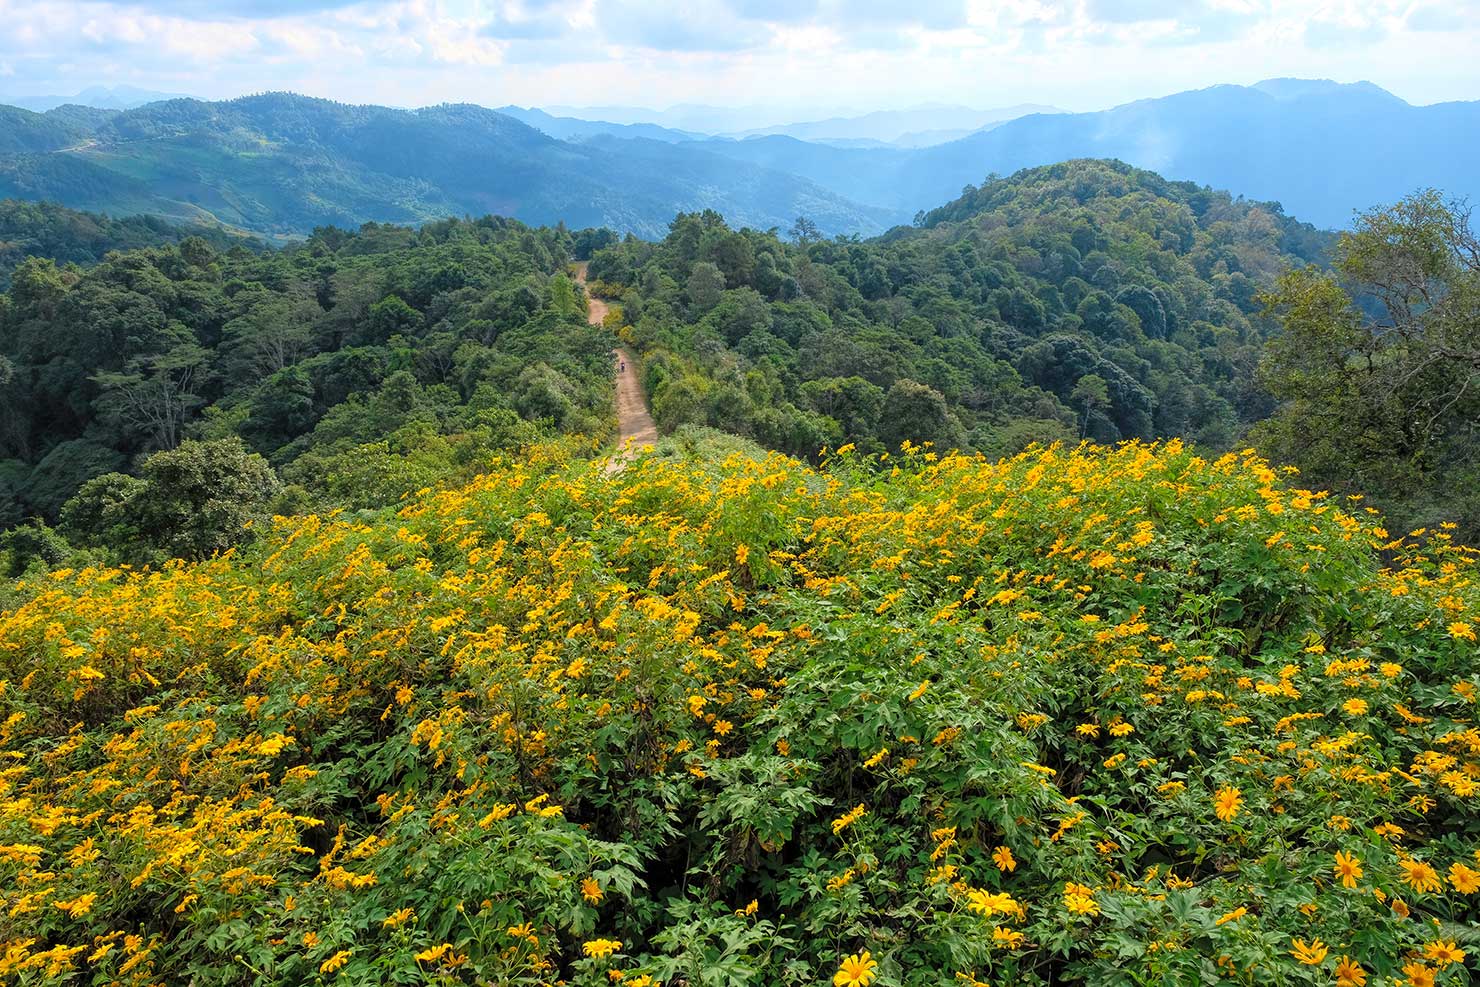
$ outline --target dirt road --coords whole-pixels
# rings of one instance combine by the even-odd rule
[[[644,392],[631,354],[622,348],[611,353],[617,364],[615,403],[619,426],[618,450],[608,464],[608,471],[615,472],[640,452],[644,446],[655,444],[658,438],[655,424],[648,411]],[[610,309],[604,301],[588,295],[588,321],[593,325],[601,325]],[[578,282],[584,286],[586,282],[586,262],[575,264]]]

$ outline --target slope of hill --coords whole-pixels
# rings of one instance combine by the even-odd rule
[[[394,500],[460,460],[464,465],[543,431],[603,435],[609,411],[610,363],[603,334],[586,326],[576,288],[561,273],[573,247],[570,233],[494,218],[429,223],[417,230],[371,224],[353,233],[328,228],[290,248],[271,252],[219,251],[198,238],[111,254],[83,272],[34,257],[19,264],[0,307],[0,530],[36,515],[52,522],[83,482],[113,471],[134,469],[150,453],[175,449],[183,439],[241,439],[297,485],[300,508],[336,489],[335,502],[360,506]],[[139,220],[112,222],[59,210],[18,203],[16,227],[49,232],[45,251],[75,260],[101,237],[157,228]],[[104,527],[134,526],[122,515]]]
[[[49,258],[60,264],[74,263],[85,266],[96,264],[110,251],[162,246],[177,243],[188,237],[201,237],[218,249],[225,250],[237,245],[257,250],[261,245],[253,240],[211,227],[173,225],[154,217],[134,216],[121,219],[70,210],[52,203],[0,198],[0,291],[9,286],[11,272],[27,257]]]
[[[1173,445],[1034,452],[1000,464],[915,452],[879,464],[845,456],[820,472],[779,456],[644,458],[615,475],[546,447],[494,462],[469,486],[419,494],[373,514],[280,518],[255,546],[204,562],[144,570],[95,565],[27,579],[0,602],[0,748],[9,766],[0,782],[9,965],[23,983],[274,985],[336,983],[723,985],[878,984],[898,985],[1327,984],[1392,983],[1464,983],[1480,888],[1474,706],[1480,575],[1474,556],[1438,537],[1421,547],[1390,538],[1378,519],[1292,486],[1254,455],[1207,458]]]
[[[683,147],[643,141],[566,143],[506,116],[475,106],[441,106],[412,111],[340,104],[286,94],[270,94],[220,103],[176,99],[110,115],[87,132],[26,111],[7,109],[0,123],[0,195],[49,199],[74,207],[115,213],[148,212],[189,219],[207,218],[256,231],[304,233],[319,225],[354,226],[366,221],[418,222],[450,215],[497,213],[536,223],[605,226],[649,236],[661,235],[675,209],[722,209],[739,221],[762,228],[787,224],[803,211],[831,232],[881,230],[888,214],[849,202],[803,179]]]
[[[15,107],[0,105],[0,155],[11,155],[53,151],[70,146],[83,139],[90,128],[80,125],[76,118],[54,112],[45,114],[36,113]]]

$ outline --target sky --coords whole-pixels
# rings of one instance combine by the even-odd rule
[[[736,0],[302,0],[0,0],[0,101],[120,85],[219,99],[268,90],[288,90],[350,102],[416,106],[448,102],[550,106],[711,104],[795,111],[793,117],[937,102],[987,108],[1030,102],[1083,111],[1220,83],[1248,84],[1278,75],[1374,82],[1415,104],[1480,97],[1480,0]]]

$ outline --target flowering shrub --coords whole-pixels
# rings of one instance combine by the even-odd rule
[[[15,588],[0,621],[0,979],[7,983],[821,984],[1467,984],[1480,914],[1480,732],[1475,723],[1480,596],[1474,554],[1439,531],[1392,537],[1362,508],[1294,488],[1251,453],[1208,461],[1174,444],[1033,451],[1001,463],[913,450],[879,461],[834,454],[819,471],[780,456],[643,458],[617,475],[538,446],[460,489],[424,493],[379,516],[286,518],[246,553],[154,570],[66,570]]]

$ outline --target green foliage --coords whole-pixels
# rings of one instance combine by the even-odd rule
[[[27,257],[50,258],[59,263],[89,266],[100,262],[109,251],[157,247],[192,240],[194,245],[186,250],[204,249],[224,252],[237,247],[253,250],[263,249],[259,241],[211,226],[175,225],[153,216],[130,216],[116,219],[105,215],[75,211],[50,202],[0,199],[0,290],[8,287],[12,271]]]
[[[1178,443],[1038,449],[999,463],[931,452],[834,456],[819,470],[710,429],[686,427],[615,474],[561,442],[495,461],[466,487],[441,487],[356,515],[282,517],[253,545],[197,563],[32,573],[0,600],[0,750],[10,764],[0,805],[1,962],[17,983],[259,985],[415,983],[591,987],[614,983],[761,987],[823,984],[867,951],[876,987],[1333,984],[1356,964],[1369,985],[1468,984],[1480,911],[1476,639],[1480,629],[1480,555],[1446,535],[1392,539],[1377,517],[1294,486],[1253,453],[1206,458]],[[45,543],[42,528],[8,536]]]
[[[71,547],[61,534],[38,520],[24,524],[18,525],[0,533],[0,576],[14,579],[33,567],[43,572],[62,567],[71,556]]]
[[[1263,382],[1282,403],[1277,414],[1256,431],[1256,439],[1271,455],[1298,464],[1311,483],[1354,494],[1371,494],[1403,528],[1456,520],[1466,540],[1480,539],[1480,434],[1480,242],[1470,227],[1468,210],[1429,191],[1362,216],[1356,230],[1340,237],[1333,272],[1308,267],[1288,272],[1264,299],[1283,324],[1284,333],[1271,342],[1261,372]]]
[[[568,232],[488,219],[431,223],[419,230],[369,225],[353,233],[327,227],[299,245],[268,254],[219,249],[200,239],[112,254],[88,271],[32,257],[17,266],[13,285],[0,299],[0,457],[13,462],[3,479],[13,496],[0,521],[10,526],[33,514],[55,521],[62,504],[93,477],[125,469],[189,439],[221,440],[239,437],[291,479],[299,507],[370,506],[395,502],[411,491],[475,473],[481,458],[563,430],[603,437],[610,427],[610,340],[602,331],[588,326],[563,268],[572,243]],[[214,541],[181,534],[173,520],[134,536],[117,523],[114,494],[102,490],[70,523],[90,543],[102,545],[113,530],[120,550],[209,552]],[[70,214],[40,211],[59,221]]]

